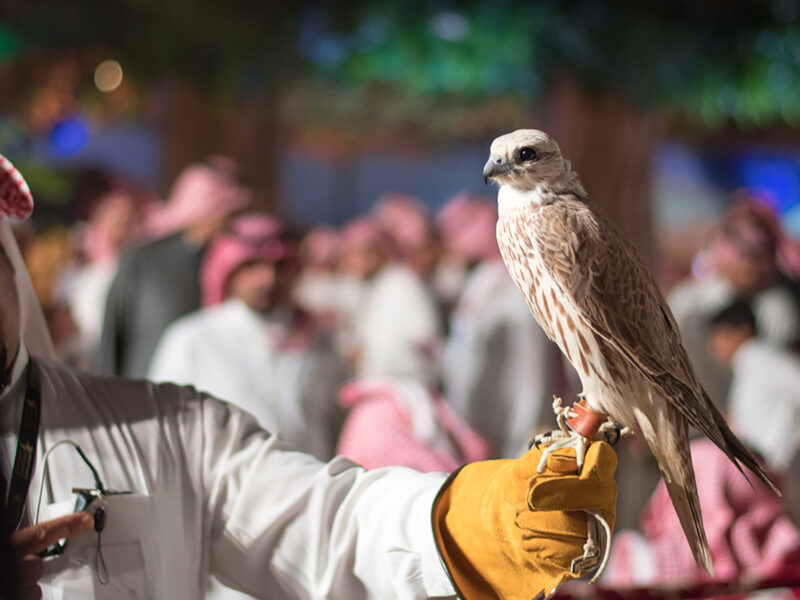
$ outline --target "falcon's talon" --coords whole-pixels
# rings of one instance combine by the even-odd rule
[[[533,437],[529,443],[528,448],[529,450],[536,446],[537,450],[541,445],[549,443],[552,437],[550,433],[543,434],[538,434]]]
[[[547,464],[547,459],[551,453],[557,450],[568,448],[575,448],[576,456],[576,460],[579,472],[581,470],[588,440],[576,432],[570,431],[566,433],[555,430],[549,433],[554,440],[544,449],[537,467],[537,472],[542,474]]]
[[[553,443],[556,438],[560,438],[563,434],[560,430],[554,430],[544,433],[535,435],[529,444],[529,449],[534,447],[538,448],[543,445],[547,446]]]
[[[615,446],[621,438],[626,437],[633,434],[633,430],[629,427],[614,422],[610,417],[606,422],[601,425],[598,431],[598,439],[602,439],[612,446]]]
[[[589,440],[569,427],[566,421],[577,417],[577,413],[573,410],[572,406],[562,406],[562,399],[554,395],[552,405],[557,421],[558,429],[542,434],[536,435],[533,439],[529,447],[547,446],[543,452],[537,467],[537,472],[542,473],[546,466],[548,456],[554,451],[566,448],[574,448],[576,452],[576,460],[579,472],[582,467],[587,444]]]
[[[621,437],[621,428],[618,424],[614,423],[609,427],[601,427],[601,431],[599,433],[604,437],[606,442],[613,447],[617,444]]]

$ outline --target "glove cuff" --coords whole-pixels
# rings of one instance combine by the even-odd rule
[[[603,521],[613,521],[615,494],[612,480],[610,488],[595,485],[597,478],[613,478],[614,461],[600,460],[598,453],[614,454],[609,446],[591,444],[582,475],[548,467],[546,473],[537,473],[542,451],[533,449],[519,459],[505,459],[470,463],[451,475],[440,488],[432,505],[432,529],[437,550],[449,578],[460,597],[474,599],[530,600],[541,590],[543,597],[552,594],[565,580],[588,576],[601,564],[607,544],[591,527],[595,521],[586,512],[603,513]],[[549,494],[533,494],[539,502],[531,502],[531,488],[551,480],[554,484],[542,486]],[[537,504],[548,504],[548,500],[558,500],[545,508]]]
[[[450,581],[459,597],[472,599],[491,598],[497,597],[490,586],[480,575],[456,544],[445,525],[445,519],[450,506],[451,483],[460,472],[463,466],[451,474],[441,487],[434,500],[432,508],[432,525],[434,537],[438,553]]]

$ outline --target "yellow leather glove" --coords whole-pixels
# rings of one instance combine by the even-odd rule
[[[452,476],[439,492],[433,507],[433,525],[437,546],[460,596],[469,600],[496,598],[507,600],[531,600],[541,594],[547,598],[563,581],[586,575],[580,571],[581,562],[576,563],[577,572],[573,572],[573,560],[583,557],[590,517],[584,510],[595,511],[613,528],[616,506],[616,485],[613,477],[617,464],[616,454],[607,443],[596,441],[589,445],[579,475],[573,449],[559,450],[550,455],[543,473],[536,472],[544,448],[534,448],[518,459],[485,461],[468,464]],[[588,561],[595,568],[600,560]]]

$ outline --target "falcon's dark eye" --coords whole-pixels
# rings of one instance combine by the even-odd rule
[[[519,157],[522,162],[527,162],[535,160],[539,157],[535,149],[530,147],[523,147],[519,152]]]

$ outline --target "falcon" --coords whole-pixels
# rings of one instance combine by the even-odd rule
[[[689,448],[688,432],[690,424],[708,437],[741,469],[740,462],[778,493],[776,488],[748,448],[731,431],[720,412],[713,405],[694,372],[682,344],[676,321],[636,248],[620,229],[593,203],[555,141],[541,130],[521,129],[494,139],[483,176],[499,185],[497,239],[506,266],[526,300],[531,311],[550,339],[556,342],[579,375],[583,389],[580,395],[583,415],[601,413],[619,426],[641,432],[656,460],[696,561],[712,574],[712,562],[703,524]],[[580,433],[570,432],[571,440],[555,442],[582,449],[587,440]]]

